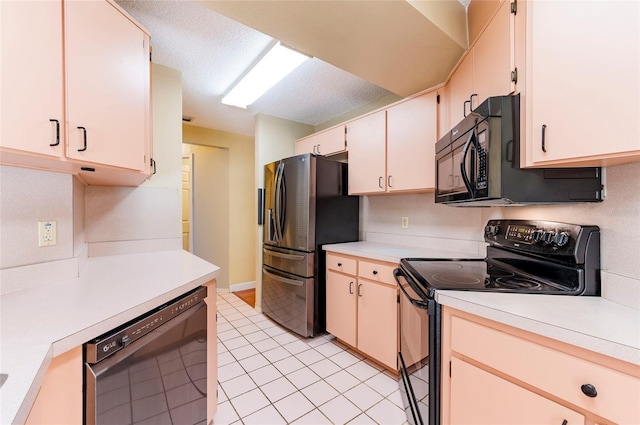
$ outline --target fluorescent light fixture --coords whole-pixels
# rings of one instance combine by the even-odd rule
[[[260,60],[231,90],[221,101],[225,104],[245,108],[256,100],[277,83],[301,64],[310,57],[284,46],[278,41]]]

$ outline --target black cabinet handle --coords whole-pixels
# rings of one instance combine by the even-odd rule
[[[391,177],[393,176],[389,175],[387,179],[388,187],[391,188],[392,188],[391,181]]]
[[[569,422],[565,419],[564,419],[561,425],[567,425],[568,423]]]
[[[373,272],[373,275],[377,275],[378,273],[377,269],[376,271],[375,269]]]
[[[153,169],[152,175],[155,175],[157,170],[156,167],[156,162],[152,157],[150,160],[150,164]]]
[[[591,398],[595,398],[597,395],[597,391],[595,387],[591,384],[585,384],[581,386],[582,393]]]
[[[470,113],[473,109],[473,99],[474,95],[476,97],[479,95],[474,93],[475,94],[471,94],[469,99],[470,107]]]
[[[337,265],[338,267],[342,267],[342,263],[338,262],[340,263],[337,263]]]
[[[466,110],[466,106],[468,103],[469,105],[471,101],[469,100],[465,101],[464,100],[463,107],[463,116],[466,117],[467,115]]]
[[[542,134],[541,143],[542,151],[546,153],[546,127],[547,127],[544,123],[542,126]]]
[[[381,175],[379,178],[379,188],[383,188],[382,184],[383,178]]]
[[[51,119],[48,121],[53,122],[57,123],[56,124],[56,139],[55,143],[51,144],[48,145],[51,146],[58,146],[60,143],[60,122],[56,119]]]
[[[77,128],[83,131],[83,148],[77,150],[78,152],[82,152],[87,150],[87,132],[85,127],[78,126]]]

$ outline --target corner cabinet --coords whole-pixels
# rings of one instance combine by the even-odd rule
[[[347,129],[349,148],[349,193],[353,195],[398,192],[417,192],[433,190],[435,186],[435,146],[438,134],[438,93],[433,91],[396,104],[388,108],[360,118],[347,124]]]
[[[613,3],[601,0],[585,2],[578,7],[569,2],[527,1],[524,5],[519,2],[517,19],[519,39],[518,48],[523,50],[518,67],[526,70],[525,112],[524,119],[526,124],[522,140],[526,141],[526,166],[603,166],[640,160],[640,72],[640,3],[636,1],[619,1]]]
[[[341,125],[311,135],[296,141],[295,146],[295,155],[310,153],[319,155],[328,156],[345,152],[347,148],[346,129],[345,125]]]
[[[448,84],[449,104],[449,119],[450,127],[457,125],[468,113],[489,97],[493,96],[508,95],[514,91],[517,78],[515,71],[515,46],[514,29],[515,21],[510,1],[504,1],[485,29],[468,52],[452,75]]]
[[[139,185],[151,174],[151,132],[149,35],[112,1],[53,1],[48,2],[1,2],[2,36],[3,86],[0,151],[2,164],[14,165],[73,173],[88,184],[112,184]],[[8,40],[23,40],[13,44]]]
[[[326,308],[326,330],[340,340],[389,369],[397,372],[398,332],[398,290],[392,272],[396,265],[362,258],[327,253]]]
[[[445,307],[443,317],[442,422],[454,424],[524,424],[542,423],[564,425],[640,423],[640,410],[636,407],[640,396],[640,367],[541,336]]]

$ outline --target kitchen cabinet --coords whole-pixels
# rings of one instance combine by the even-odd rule
[[[526,166],[603,166],[640,160],[640,101],[638,95],[640,91],[640,37],[638,21],[640,3],[620,1],[614,3],[603,1],[587,2],[578,9],[568,2],[542,2],[528,1],[523,5],[519,5],[518,16],[519,49],[526,53],[519,57],[518,69],[524,69],[526,82],[523,118],[525,123],[522,138],[526,145],[524,162]],[[525,27],[523,34],[520,28],[523,23]]]
[[[464,57],[451,77],[448,84],[449,96],[449,119],[451,128],[456,125],[472,110],[478,106],[489,97],[494,96],[507,95],[515,91],[515,73],[512,79],[512,73],[515,69],[515,61],[514,16],[511,12],[511,2],[503,2],[487,26]]]
[[[7,164],[74,173],[88,184],[119,184],[136,185],[142,183],[151,173],[150,63],[148,34],[114,3],[109,1],[71,2],[2,2],[2,36],[3,74],[1,162]],[[34,40],[19,43],[14,40]]]
[[[435,147],[438,129],[438,92],[432,91],[391,106],[385,110],[379,111],[348,123],[349,163],[349,193],[357,195],[390,192],[415,192],[432,190],[435,185],[434,175]]]
[[[346,128],[344,124],[328,129],[311,135],[296,141],[295,148],[295,154],[297,155],[307,153],[317,154],[327,156],[339,153],[345,152],[347,149]]]
[[[640,366],[614,359],[551,339],[445,307],[443,315],[443,369],[442,386],[442,423],[463,423],[469,416],[478,418],[479,423],[562,423],[566,419],[568,424],[600,423],[640,423],[640,412],[637,408],[637,402],[640,398]]]
[[[580,414],[486,371],[454,357],[451,361],[451,406],[461,406],[451,411],[451,419],[450,424],[455,425],[475,424],[479,425],[483,424],[490,425],[499,424],[520,425],[537,424],[561,424],[566,420],[566,424],[584,424],[584,416]],[[500,400],[513,400],[518,402],[495,402]]]
[[[366,259],[327,253],[327,264],[326,327],[328,332],[372,359],[392,370],[397,371],[396,359],[398,350],[398,291],[392,272],[396,265]]]
[[[381,110],[347,123],[347,130],[349,137],[349,195],[371,193],[386,192],[386,111]]]
[[[82,347],[78,346],[52,359],[33,405],[25,422],[26,425],[51,424],[83,424],[83,372]]]
[[[207,296],[204,301],[207,305],[207,424],[212,424],[215,415],[217,411],[218,401],[218,393],[217,372],[218,368],[217,361],[218,357],[217,348],[217,296],[216,291],[217,283],[214,279],[202,285],[207,287]]]

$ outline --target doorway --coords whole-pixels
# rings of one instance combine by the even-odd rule
[[[186,251],[193,252],[192,240],[191,236],[192,230],[192,210],[193,203],[191,183],[193,178],[192,174],[193,164],[193,154],[192,154],[182,156],[182,227],[183,249]]]

